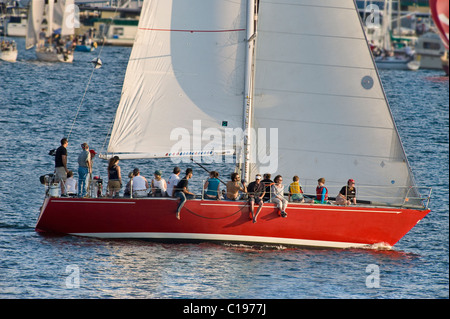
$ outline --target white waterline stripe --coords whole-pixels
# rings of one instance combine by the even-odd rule
[[[114,233],[71,233],[71,235],[92,237],[101,238],[129,238],[138,239],[168,239],[191,240],[227,241],[241,242],[260,243],[280,244],[304,246],[319,247],[345,248],[356,247],[366,247],[370,244],[343,242],[327,241],[300,239],[272,237],[255,236],[235,235],[213,234],[191,233],[168,233],[146,232],[135,232],[129,233],[123,232],[118,232]]]

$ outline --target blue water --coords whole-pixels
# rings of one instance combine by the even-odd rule
[[[44,190],[37,177],[53,170],[53,158],[46,154],[58,146],[60,139],[68,134],[91,71],[90,62],[97,54],[76,52],[74,64],[57,64],[36,62],[33,50],[24,51],[24,39],[17,39],[20,51],[17,64],[0,62],[0,298],[283,298],[449,298],[448,256],[449,236],[449,152],[449,84],[442,71],[382,71],[381,76],[405,149],[419,185],[433,188],[430,214],[410,232],[390,251],[360,250],[316,250],[276,248],[269,249],[211,244],[166,244],[125,240],[102,240],[67,236],[61,237],[41,236],[34,231]],[[76,170],[76,156],[81,142],[87,142],[97,151],[101,150],[118,104],[130,48],[105,47],[102,55],[103,67],[95,73],[70,138],[69,151],[69,168]],[[147,177],[157,168],[168,174],[172,166],[169,161],[150,161],[121,162],[122,171],[127,172],[137,165]],[[106,163],[96,158],[93,173],[105,175]],[[199,167],[194,167],[195,189],[206,176]],[[218,167],[221,174],[228,174],[226,167]]]

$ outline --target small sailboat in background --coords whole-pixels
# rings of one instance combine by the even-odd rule
[[[0,43],[0,60],[3,60],[9,62],[16,62],[17,57],[18,53],[17,46],[15,42],[16,41],[11,40],[11,41],[4,39],[2,39]]]
[[[87,44],[77,44],[75,47],[75,51],[80,52],[91,52],[95,50],[95,45]]]
[[[203,0],[180,1],[170,0],[146,0],[143,5],[137,33],[129,61],[107,151],[101,158],[119,156],[120,160],[167,158],[175,160],[188,157],[204,159],[206,154],[235,151],[235,170],[248,182],[258,173],[280,174],[287,181],[295,175],[301,176],[305,193],[316,194],[315,182],[320,177],[325,176],[330,194],[338,194],[343,182],[351,177],[358,182],[358,205],[290,203],[286,210],[287,218],[279,217],[276,203],[265,203],[254,224],[249,216],[249,203],[244,200],[231,201],[209,200],[200,197],[187,201],[181,211],[181,220],[176,219],[178,199],[166,197],[130,198],[63,198],[49,191],[44,200],[35,231],[105,238],[135,238],[170,241],[217,241],[338,248],[392,246],[430,212],[428,205],[430,193],[421,196],[422,189],[416,185],[367,42],[354,0],[285,0],[281,2],[266,0],[237,0],[233,1]],[[173,136],[189,137],[177,142]],[[50,185],[51,190],[58,192],[58,185]],[[234,134],[231,139],[227,140],[227,134]]]
[[[9,62],[16,62],[17,57],[18,53],[16,42],[13,40],[8,40],[6,36],[6,31],[3,30],[4,17],[3,14],[3,6],[0,6],[0,30],[2,35],[0,37],[0,60],[6,61]]]
[[[92,27],[89,31],[85,32],[85,33],[81,38],[78,36],[75,37],[74,42],[76,44],[75,49],[75,51],[82,52],[90,52],[94,51],[97,47],[97,42],[93,41],[92,32],[93,34],[93,30]]]
[[[393,56],[387,55],[382,55],[384,56],[375,57],[375,61],[378,69],[402,70],[408,70],[415,71],[420,68],[420,62],[413,57],[402,56],[394,55]]]
[[[401,56],[395,55],[389,56],[391,55],[382,55],[384,56],[375,57],[375,61],[378,69],[402,70],[408,70],[415,71],[420,68],[420,62],[413,57]]]
[[[382,46],[380,49],[380,55],[375,57],[375,61],[378,69],[410,70],[415,71],[420,68],[420,61],[416,59],[414,50],[410,47],[406,47],[403,54],[400,54],[394,51],[391,40],[392,28],[392,0],[386,0],[383,13],[382,32]]]
[[[74,25],[73,20],[74,0],[31,0],[28,19],[28,25],[26,39],[26,50],[30,49],[35,46],[37,60],[49,62],[62,62],[69,63],[73,62],[73,43],[71,37],[74,33]]]

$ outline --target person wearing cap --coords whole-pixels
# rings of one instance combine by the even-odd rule
[[[166,180],[162,178],[162,174],[160,170],[156,170],[154,173],[154,177],[151,182],[151,192],[150,196],[157,197],[166,197],[167,195],[166,190],[167,192],[167,185]]]
[[[87,143],[82,143],[81,146],[82,150],[78,157],[78,166],[79,164],[78,173],[78,197],[85,197],[87,194],[87,189],[89,181],[89,174],[92,174],[92,167],[91,156],[89,151],[89,147]]]
[[[253,220],[253,223],[256,223],[258,214],[259,214],[263,206],[263,200],[265,193],[265,186],[261,181],[261,176],[262,175],[258,174],[255,177],[255,181],[249,184],[247,189],[249,197],[251,212],[251,216]],[[259,205],[257,212],[254,215],[254,205],[255,203]]]
[[[349,179],[346,186],[343,186],[340,191],[337,197],[336,198],[336,204],[341,205],[349,205],[354,204],[355,206],[357,202],[356,199],[356,192],[355,183],[354,179]]]

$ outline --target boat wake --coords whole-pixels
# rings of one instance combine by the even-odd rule
[[[377,243],[369,245],[362,247],[363,249],[376,250],[393,250],[393,247],[390,245],[386,243],[382,242],[378,243]]]
[[[242,250],[276,250],[280,251],[288,249],[288,247],[283,245],[271,244],[253,244],[233,243],[222,243],[223,246],[237,249]]]

